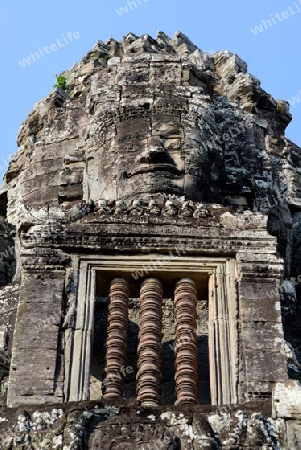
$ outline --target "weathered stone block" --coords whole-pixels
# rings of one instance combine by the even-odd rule
[[[246,371],[246,380],[256,382],[275,382],[279,380],[287,380],[287,374],[286,361],[284,356],[276,352],[265,350],[245,350],[244,355]]]
[[[164,84],[180,84],[181,80],[181,69],[178,64],[172,63],[166,63],[163,67],[160,62],[152,62],[150,68],[150,74],[149,81],[151,84],[155,84],[159,85]]]
[[[32,191],[33,192],[29,191],[24,192],[23,199],[24,197],[24,203],[27,204],[39,206],[40,205],[45,205],[45,203],[57,205],[58,203],[58,193],[59,189],[58,185],[53,186],[49,185],[51,186],[44,188],[36,189]]]
[[[5,327],[0,327],[0,349],[5,349],[7,345],[7,328]]]
[[[245,394],[243,399],[244,401],[264,397],[264,398],[269,397],[271,396],[272,390],[274,386],[274,382],[264,381],[259,381],[255,380],[257,381],[247,381],[244,386],[245,390],[244,389]]]
[[[34,385],[37,380],[53,380],[55,375],[57,358],[58,349],[47,349],[39,347],[33,347],[31,348],[20,348],[18,352],[15,352],[12,362],[12,369],[15,377],[20,379],[29,380]],[[26,366],[22,363],[26,360]]]
[[[290,380],[283,382],[277,382],[273,390],[273,418],[282,418],[297,419],[301,422],[301,385],[298,381],[294,380]],[[300,423],[297,428],[300,429]]]
[[[242,322],[241,329],[242,335],[244,342],[244,347],[247,349],[252,349],[254,350],[267,349],[271,351],[276,351],[283,352],[284,340],[282,323],[279,322],[275,323],[262,320],[257,322]]]
[[[255,279],[242,279],[239,285],[239,293],[241,299],[247,299],[251,300],[258,299],[266,300],[270,299],[274,299],[278,300],[280,293],[280,288],[278,280],[270,280],[262,279],[264,280],[253,278]],[[256,267],[254,267],[254,271],[256,271]]]
[[[242,320],[246,322],[260,321],[265,322],[274,322],[281,323],[280,304],[279,298],[277,301],[273,300],[259,298],[257,299],[240,299],[240,311]]]
[[[61,306],[62,304],[62,298],[64,286],[64,280],[61,276],[54,278],[46,278],[42,279],[32,278],[26,278],[21,289],[21,301],[23,304],[28,303],[36,303],[41,304],[45,303],[54,304]],[[40,318],[42,318],[40,314]]]
[[[301,420],[291,420],[286,422],[287,431],[287,435],[288,449],[300,450],[301,448]]]

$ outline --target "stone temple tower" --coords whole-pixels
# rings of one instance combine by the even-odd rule
[[[105,449],[301,449],[301,336],[301,149],[283,136],[291,117],[287,101],[276,101],[260,87],[260,81],[248,73],[246,63],[226,50],[209,55],[198,48],[180,32],[171,39],[160,31],[155,39],[130,33],[120,41],[99,42],[81,61],[62,74],[68,82],[65,90],[57,88],[36,105],[19,131],[17,151],[8,168],[0,195],[1,230],[0,303],[0,377],[1,381],[0,448]]]

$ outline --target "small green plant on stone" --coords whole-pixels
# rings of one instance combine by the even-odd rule
[[[108,54],[105,54],[101,55],[102,60],[105,62],[106,62],[110,59],[110,55]]]
[[[56,84],[54,85],[55,89],[56,87],[60,87],[61,89],[66,90],[67,86],[67,80],[65,76],[59,75],[61,76],[56,76]]]
[[[286,112],[286,108],[284,103],[278,102],[276,108],[276,112],[281,115],[284,115]]]

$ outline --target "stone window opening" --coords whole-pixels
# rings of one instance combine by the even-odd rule
[[[196,327],[197,337],[197,352],[190,357],[192,361],[197,360],[198,380],[194,398],[187,401],[195,404],[204,404],[221,405],[235,403],[238,397],[238,385],[239,369],[236,363],[238,356],[238,332],[237,328],[238,306],[236,283],[236,261],[228,257],[201,257],[192,255],[175,257],[166,262],[160,269],[148,270],[145,274],[145,268],[161,255],[137,254],[139,255],[87,256],[80,258],[75,327],[66,336],[65,401],[92,400],[117,396],[127,398],[135,398],[145,405],[172,405],[185,400],[185,384],[187,380],[185,371],[189,371],[181,354],[184,364],[181,370],[183,376],[177,382],[179,369],[176,359],[176,333],[178,320],[175,316],[175,310],[177,283],[181,280],[191,280],[196,288],[195,322],[189,325]],[[162,307],[156,307],[162,313],[161,336],[157,340],[162,348],[162,354],[155,356],[156,364],[162,365],[154,380],[147,379],[142,374],[147,372],[144,359],[148,365],[148,356],[142,355],[139,346],[141,339],[140,313],[141,301],[141,286],[148,280],[157,280],[163,289],[161,295]],[[126,281],[129,290],[127,304],[124,312],[129,315],[123,319],[128,325],[128,335],[122,337],[126,342],[122,363],[114,364],[121,373],[120,382],[113,384],[110,393],[103,385],[108,375],[108,353],[106,347],[108,336],[109,308],[108,295],[111,283],[115,278]],[[145,396],[144,383],[155,386],[155,400]],[[191,311],[182,313],[188,317],[194,316]],[[183,301],[184,309],[187,302]]]
[[[104,277],[100,271],[97,275],[94,317],[94,335],[91,362],[90,398],[94,400],[102,398],[114,399],[114,397],[137,398],[143,403],[143,388],[140,387],[139,378],[143,377],[143,368],[139,367],[139,353],[142,366],[146,364],[148,355],[154,373],[158,370],[157,379],[157,399],[154,404],[170,405],[177,404],[178,399],[177,388],[182,390],[182,404],[185,396],[185,388],[180,388],[182,381],[178,379],[180,372],[185,384],[186,375],[191,377],[195,385],[194,398],[186,398],[186,402],[197,404],[210,404],[209,356],[208,351],[208,276],[200,277],[184,278],[175,273],[165,277],[155,272],[136,280],[126,275],[108,281],[111,275]],[[141,333],[141,320],[147,321],[147,317],[143,317],[141,293],[146,284],[161,288],[161,292],[158,300],[160,304],[152,311],[147,307],[144,315],[150,314],[153,321],[157,311],[160,325],[157,329],[157,336],[153,335],[154,325],[151,321],[149,333],[146,329],[145,339]],[[184,312],[176,307],[176,287],[180,280],[190,281],[191,286],[195,288],[195,303],[185,312],[185,299],[180,299],[180,303],[184,301]],[[128,295],[127,310],[123,310],[124,318],[120,312],[120,302],[117,301],[117,318],[110,321],[110,310],[111,305],[109,292],[115,280],[115,291],[121,288],[128,291],[124,296]],[[114,357],[116,339],[119,335],[120,341],[127,340],[122,361],[118,355]],[[184,320],[187,313],[194,321],[190,330]],[[110,335],[111,331],[113,346],[111,359],[110,355]],[[177,364],[176,353],[182,362]],[[184,318],[181,322],[180,311]],[[177,322],[181,329],[177,331]],[[177,297],[182,297],[180,292]],[[193,360],[188,360],[191,355]],[[122,327],[120,321],[124,321]]]

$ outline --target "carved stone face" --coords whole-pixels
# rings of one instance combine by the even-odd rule
[[[195,201],[216,201],[215,172],[217,176],[220,169],[219,155],[220,149],[217,143],[215,157],[208,154],[207,150],[203,143],[204,130],[187,122],[187,126],[178,116],[158,116],[152,113],[146,117],[129,119],[115,124],[112,128],[110,137],[99,149],[97,174],[98,184],[98,198],[112,199],[129,199],[140,198],[147,194],[164,193],[182,196]]]

